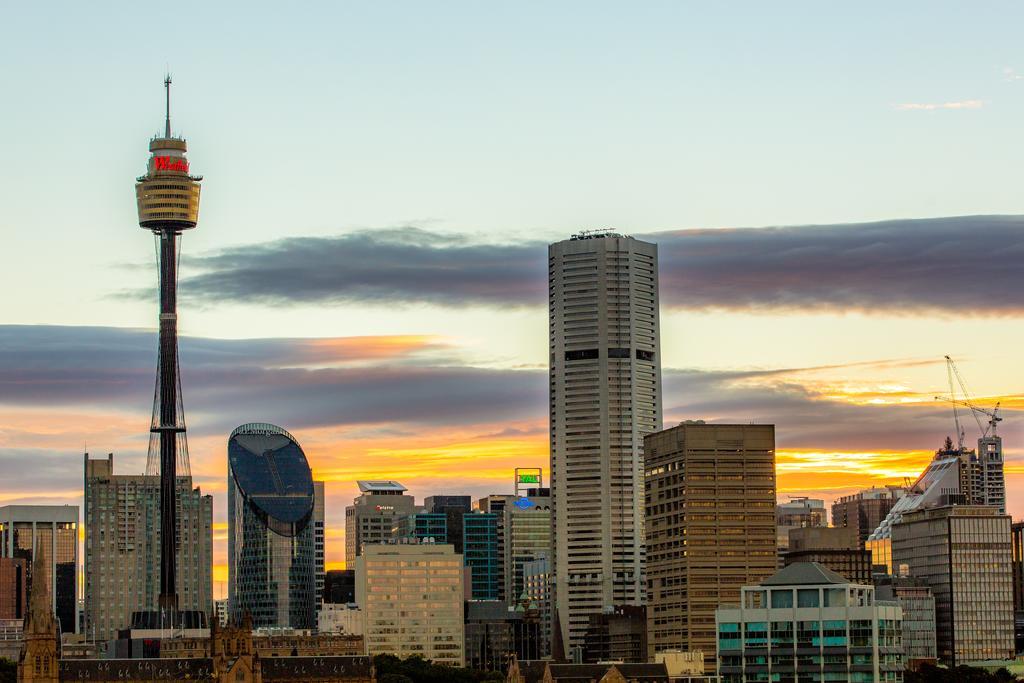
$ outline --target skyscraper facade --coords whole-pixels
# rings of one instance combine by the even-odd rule
[[[160,477],[147,475],[115,475],[112,454],[100,459],[91,459],[84,454],[85,591],[85,632],[90,637],[105,641],[116,637],[117,631],[130,627],[133,613],[156,610],[159,604],[161,559]],[[212,608],[213,508],[212,497],[193,487],[191,476],[177,476],[176,590],[179,610],[209,614]]]
[[[279,426],[262,423],[249,423],[232,431],[228,444],[228,516],[229,614],[239,623],[246,614],[251,615],[254,626],[311,629],[316,627],[316,562],[315,558],[314,489],[312,474],[304,453],[295,439]]]
[[[904,515],[892,528],[891,544],[893,565],[899,571],[921,580],[931,589],[935,602],[938,659],[951,666],[992,659],[1013,659],[1015,652],[1012,577],[1011,520],[995,507],[953,505],[918,510]]]
[[[35,585],[42,585],[46,587],[62,633],[76,633],[78,628],[77,609],[78,536],[79,506],[8,505],[0,508],[0,557],[24,559],[28,571],[28,589]],[[42,558],[42,576],[35,576],[36,565],[34,561],[37,554]]]
[[[555,603],[563,642],[570,648],[582,647],[590,616],[615,605],[642,604],[644,597],[644,523],[643,436],[662,428],[657,245],[609,232],[585,232],[549,246],[550,441]]]
[[[703,651],[706,670],[712,671],[715,664],[715,611],[719,605],[737,602],[741,587],[755,584],[776,572],[776,561],[774,425],[710,424],[687,422],[646,437],[647,591],[648,646],[651,661],[659,651]]]
[[[836,527],[851,527],[857,529],[859,546],[863,547],[871,533],[876,529],[905,491],[904,487],[895,485],[875,487],[842,497],[832,504],[832,524]]]

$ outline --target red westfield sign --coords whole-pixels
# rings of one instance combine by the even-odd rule
[[[154,170],[161,171],[176,171],[188,173],[189,167],[188,161],[182,158],[167,156],[157,156],[153,158],[154,166]]]

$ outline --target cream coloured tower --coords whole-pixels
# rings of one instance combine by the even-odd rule
[[[644,492],[643,437],[662,428],[657,246],[612,232],[583,232],[549,247],[550,441],[556,618],[565,650],[582,645],[590,615],[614,605],[644,603]]]

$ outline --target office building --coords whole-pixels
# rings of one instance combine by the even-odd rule
[[[255,627],[283,627],[312,630],[316,626],[315,579],[316,573],[314,516],[315,498],[312,474],[302,448],[290,434],[278,426],[262,423],[249,423],[234,429],[228,440],[228,515],[229,615],[240,624],[244,615],[249,614]]]
[[[791,497],[789,501],[776,506],[777,545],[780,553],[785,552],[788,548],[789,532],[794,529],[809,527],[823,527],[827,525],[827,519],[823,500],[804,497]]]
[[[612,661],[634,663],[642,663],[648,661],[647,630],[647,617],[645,607],[626,605],[607,609],[600,614],[590,616],[583,652],[583,663],[595,663]]]
[[[314,505],[313,516],[315,575],[315,597],[314,601],[317,606],[321,605],[324,600],[324,593],[326,572],[325,553],[325,493],[324,489],[325,481],[314,481]]]
[[[393,532],[398,520],[417,511],[413,496],[404,494],[407,489],[396,481],[357,481],[360,495],[355,498],[352,505],[346,507],[346,567],[353,568],[365,544],[392,543],[395,537]]]
[[[738,600],[740,588],[764,580],[776,570],[775,493],[775,427],[771,425],[714,425],[695,420],[647,436],[645,440],[647,493],[647,637],[649,660],[663,650],[703,651],[709,671],[715,665],[715,609],[721,604]]]
[[[523,563],[523,572],[524,594],[529,602],[537,608],[540,614],[541,628],[541,657],[546,658],[552,656],[553,626],[553,618],[552,575],[550,559],[547,555],[534,560]]]
[[[1012,659],[1014,655],[1014,622],[1013,611],[1011,525],[1009,516],[1000,513],[997,507],[956,505],[931,508],[906,513],[892,528],[892,562],[899,572],[923,581],[931,590],[935,600],[938,659],[949,666],[996,659]]]
[[[401,658],[418,655],[440,664],[464,666],[464,570],[462,561],[450,544],[366,544],[356,560],[356,598],[363,615],[363,633],[368,655],[393,654]]]
[[[896,601],[902,609],[902,635],[906,667],[911,670],[918,670],[923,664],[937,664],[936,621],[935,600],[929,587],[923,581],[909,577],[896,577],[888,576],[876,583],[876,598],[880,601]]]
[[[343,570],[330,570],[326,572],[323,603],[328,604],[346,604],[355,602],[355,572],[353,568]]]
[[[25,558],[17,557],[0,557],[0,621],[22,619],[26,616],[28,601],[28,562]]]
[[[984,449],[982,459],[975,450],[956,447],[948,437],[943,447],[937,450],[933,459],[925,470],[892,507],[887,515],[869,537],[865,545],[872,553],[873,565],[891,574],[899,573],[892,560],[892,529],[906,514],[930,507],[956,504],[991,507],[999,512],[1005,512],[1005,487],[1003,481],[1001,438],[992,436],[979,440],[979,449]]]
[[[159,608],[161,565],[160,476],[115,474],[113,454],[93,460],[84,454],[85,591],[85,633],[98,640],[113,640],[119,630],[132,627],[133,615],[153,612]],[[177,610],[193,619],[211,612],[213,601],[212,567],[213,559],[213,499],[193,485],[191,475],[178,475],[177,480],[177,502],[176,585],[174,594],[178,596]]]
[[[46,586],[62,632],[71,633],[77,632],[78,624],[77,605],[78,538],[79,506],[9,505],[0,507],[0,557],[25,560],[21,570],[23,579],[27,576],[26,591],[30,589],[33,581],[39,579]],[[43,576],[34,576],[34,561],[37,554],[43,558]],[[12,568],[13,576],[17,576],[18,570]]]
[[[879,525],[906,490],[903,486],[889,485],[881,487],[873,487],[854,494],[840,497],[832,506],[832,525],[836,527],[853,528],[857,530],[859,546],[863,547],[870,535]]]
[[[689,421],[646,437],[647,608],[649,661],[660,651],[703,651],[707,670],[713,670],[716,655],[715,612],[719,605],[738,601],[741,587],[754,584],[777,571],[776,547],[774,425],[707,424]]]
[[[555,599],[562,639],[570,649],[582,646],[590,616],[609,606],[644,603],[643,437],[662,428],[657,245],[610,232],[583,232],[549,247],[550,454]]]
[[[445,497],[462,499],[456,504],[437,504],[437,497],[427,498],[426,511],[409,515],[397,521],[394,533],[396,540],[410,540],[420,543],[450,544],[470,570],[471,596],[473,600],[499,600],[502,574],[499,560],[498,525],[500,518],[498,514],[470,510],[469,497]]]
[[[213,616],[218,625],[222,627],[227,626],[228,622],[228,600],[226,598],[214,600],[213,606]]]
[[[802,527],[789,530],[788,550],[782,556],[784,566],[801,562],[815,562],[839,574],[851,582],[865,584],[872,584],[872,565],[870,552],[860,547],[856,528],[848,527]]]
[[[897,604],[876,602],[875,589],[869,585],[855,584],[815,563],[799,563],[787,567],[755,586],[747,586],[742,589],[738,605],[721,607],[716,613],[720,676],[723,683],[751,683],[755,681],[774,681],[789,683],[800,681],[842,681],[852,683],[901,682],[904,668],[901,630],[902,610]]]
[[[535,608],[523,605],[511,608],[501,601],[474,601],[466,602],[465,638],[466,667],[478,670],[502,672],[506,669],[510,657],[514,656],[521,660],[536,660],[541,658],[541,632],[539,614]]]

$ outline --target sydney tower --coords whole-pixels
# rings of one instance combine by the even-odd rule
[[[163,135],[154,137],[149,144],[150,155],[146,174],[137,179],[136,190],[139,225],[155,235],[159,265],[159,352],[147,474],[155,474],[158,467],[160,478],[160,553],[161,563],[159,609],[164,613],[176,614],[178,609],[176,582],[177,513],[176,504],[177,476],[190,474],[178,361],[176,296],[179,238],[183,232],[197,227],[201,177],[189,175],[186,140],[172,135],[170,120],[170,76],[165,79],[167,111]]]

